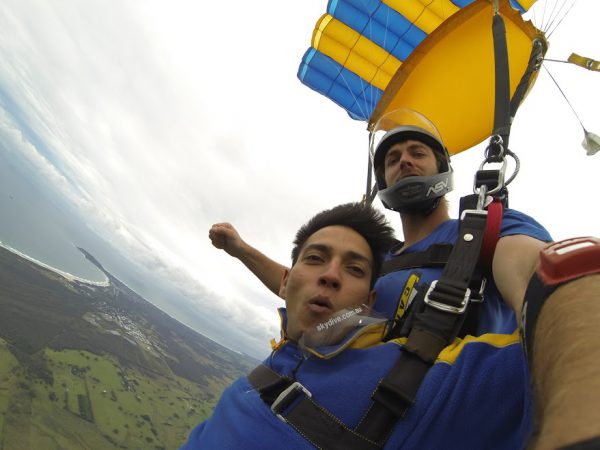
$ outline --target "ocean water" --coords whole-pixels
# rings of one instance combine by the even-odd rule
[[[86,259],[77,247],[85,247],[87,231],[79,218],[71,216],[60,206],[60,202],[54,199],[35,182],[35,174],[31,173],[8,153],[0,151],[0,240],[3,244],[47,265],[81,278],[96,282],[105,280],[105,275]]]

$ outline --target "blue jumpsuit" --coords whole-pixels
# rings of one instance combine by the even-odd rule
[[[436,362],[428,372],[418,392],[415,404],[395,427],[384,449],[516,449],[524,447],[531,427],[531,395],[527,366],[520,344],[514,314],[502,301],[493,283],[488,283],[477,336],[467,336],[442,350]],[[293,377],[311,392],[314,400],[351,428],[356,426],[371,404],[371,396],[379,381],[390,369],[399,355],[404,338],[382,343],[382,324],[374,324],[369,332],[362,332],[344,341],[344,350],[330,359],[307,355],[294,343],[283,339],[282,343],[264,363],[280,374]],[[316,448],[289,425],[277,418],[244,376],[225,390],[211,417],[193,430],[183,449],[305,449]],[[413,284],[427,282],[440,277],[441,269],[411,269],[385,275],[375,284],[378,295],[376,309],[392,318],[408,279]],[[524,234],[548,242],[550,237],[546,230],[526,215],[506,209],[502,223],[501,236]],[[408,248],[404,252],[424,250],[434,243],[452,243],[457,239],[458,221],[451,220],[442,224],[427,238]],[[285,310],[281,309],[283,324],[285,330]]]

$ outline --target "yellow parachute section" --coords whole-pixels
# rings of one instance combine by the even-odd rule
[[[422,113],[436,125],[450,154],[456,154],[481,142],[491,135],[494,123],[495,101],[495,73],[494,44],[491,30],[494,11],[490,1],[477,1],[449,18],[431,33],[401,66],[387,86],[369,121],[369,128],[373,127],[380,117],[398,108],[408,108]],[[543,34],[530,23],[523,21],[520,14],[505,1],[502,5],[501,13],[506,27],[510,89],[510,98],[514,99],[517,88],[523,80],[526,92],[535,80],[541,59],[547,47]],[[537,61],[530,61],[536,40],[542,48]],[[525,92],[513,107],[513,114],[524,96]]]

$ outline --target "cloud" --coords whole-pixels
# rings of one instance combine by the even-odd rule
[[[147,272],[171,282],[182,294],[173,309],[213,314],[216,322],[261,338],[271,337],[278,325],[273,308],[280,304],[239,262],[211,247],[206,235],[212,222],[231,221],[248,241],[285,265],[295,230],[314,213],[339,203],[360,200],[366,188],[367,162],[367,136],[365,123],[352,121],[337,105],[302,86],[295,76],[299,61],[310,41],[313,25],[326,8],[321,2],[289,4],[284,10],[273,0],[260,3],[243,2],[203,4],[181,0],[167,3],[155,0],[139,2],[4,0],[0,6],[0,137],[8,151],[15,152],[39,173],[39,182],[60,193],[68,208]],[[572,232],[592,234],[598,223],[589,208],[589,193],[562,187],[566,179],[593,179],[599,171],[598,158],[589,160],[579,148],[579,126],[543,73],[516,117],[511,146],[521,156],[522,171],[511,188],[511,205],[520,208],[557,230],[555,236]],[[587,123],[597,119],[598,88],[582,92],[583,86],[597,86],[597,74],[584,74],[574,82],[567,75],[563,85],[575,94],[570,98]],[[456,211],[458,195],[471,192],[472,176],[482,159],[483,148],[453,157],[457,178],[457,194],[451,197]],[[558,31],[554,48],[563,52],[578,33],[571,30],[585,19],[576,7]],[[597,39],[587,37],[581,50],[600,53]],[[561,224],[556,220],[556,204],[567,216],[581,219]],[[399,229],[398,216],[386,213]],[[600,124],[589,123],[590,130],[598,132]]]

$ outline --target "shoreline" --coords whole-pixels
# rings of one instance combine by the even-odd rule
[[[0,242],[0,246],[14,254],[45,269],[49,270],[72,282],[75,281],[95,286],[110,286],[110,281],[107,276],[103,273],[104,279],[103,281],[96,281],[83,278],[49,265],[30,256],[18,250],[13,248],[1,241]],[[98,272],[102,273],[99,269]]]

